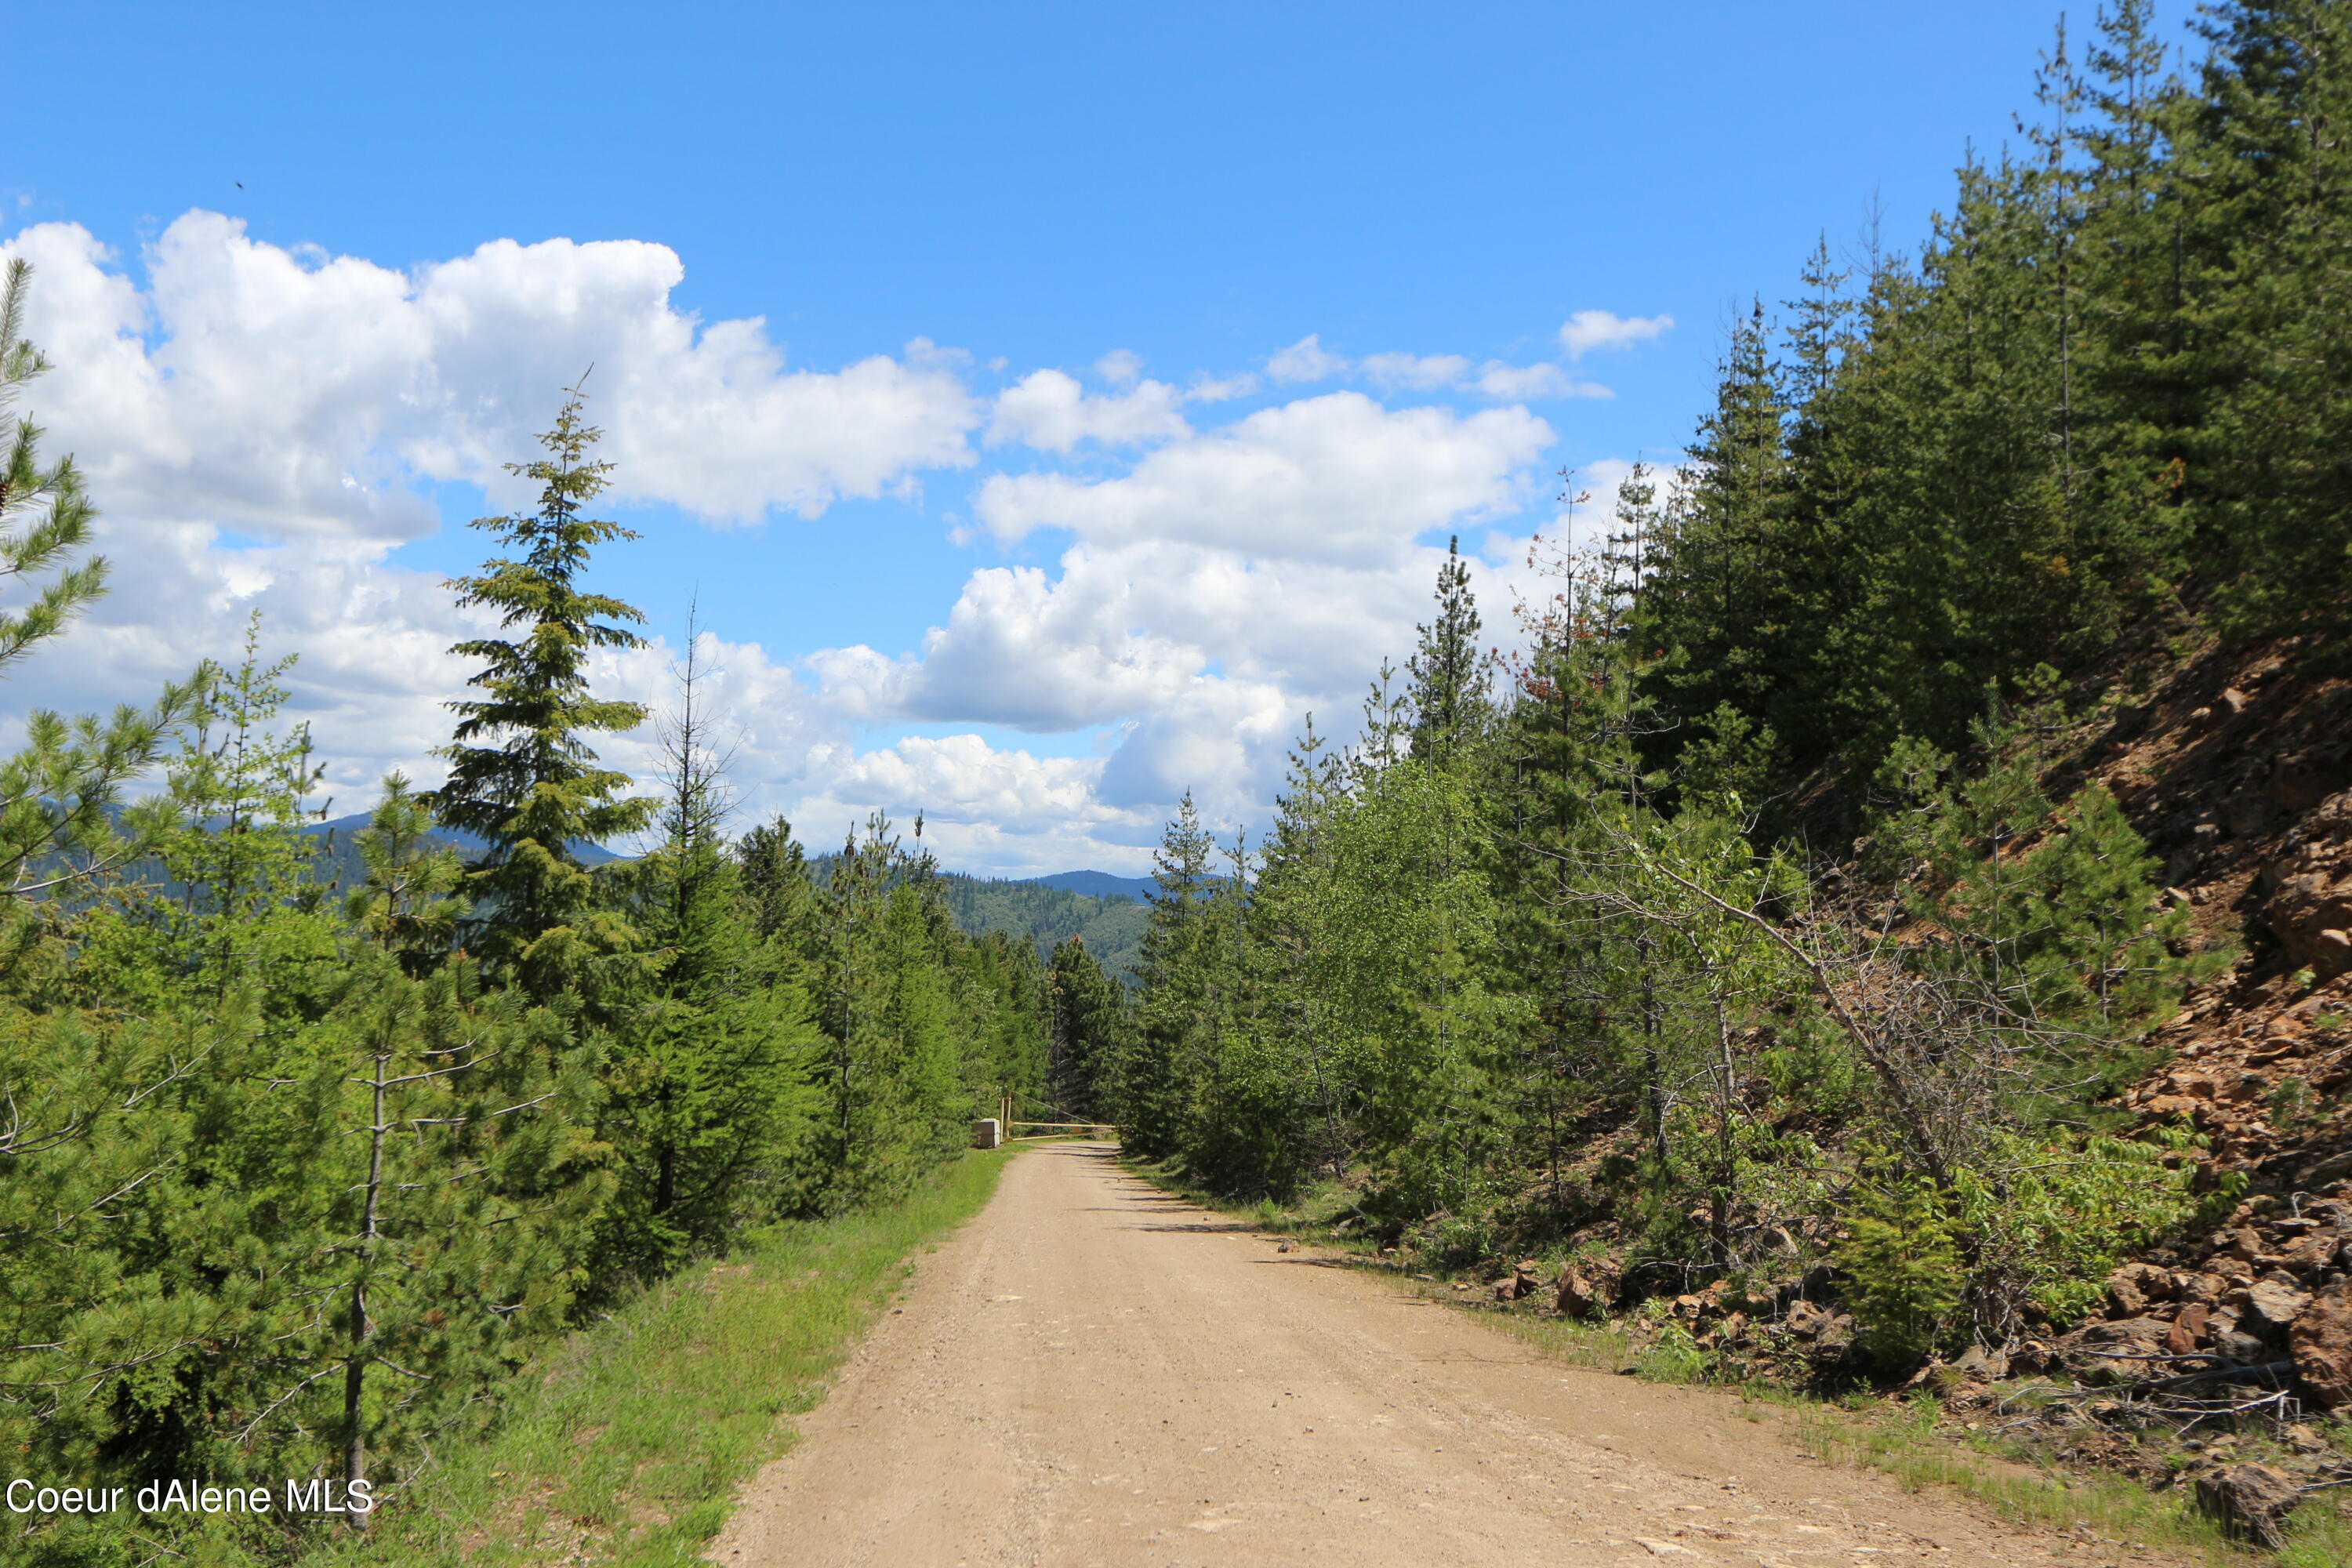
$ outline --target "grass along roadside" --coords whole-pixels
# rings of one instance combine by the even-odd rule
[[[2231,1543],[2212,1521],[2189,1509],[2181,1492],[2158,1493],[2126,1479],[2095,1471],[2063,1471],[2037,1462],[2030,1450],[1982,1437],[1958,1443],[1937,1426],[1941,1409],[1932,1397],[1847,1405],[1777,1388],[1757,1391],[1756,1403],[1780,1407],[1789,1415],[1784,1430],[1807,1451],[1823,1459],[1879,1468],[1915,1490],[1932,1485],[1948,1486],[2020,1523],[2071,1533],[2086,1544],[2146,1544],[2202,1553],[2214,1565],[2279,1563],[2283,1559]],[[2288,1556],[2286,1563],[2341,1563],[2342,1558]]]
[[[830,1375],[915,1268],[911,1255],[978,1213],[992,1194],[1010,1151],[968,1153],[939,1170],[906,1199],[825,1221],[786,1224],[751,1237],[733,1258],[679,1275],[554,1351],[488,1437],[442,1456],[438,1466],[380,1509],[368,1538],[331,1541],[302,1560],[305,1568],[348,1564],[608,1564],[622,1568],[692,1564],[730,1512],[739,1484],[797,1439],[789,1418],[822,1403]]]
[[[1126,1158],[1129,1172],[1178,1196],[1247,1221],[1266,1235],[1297,1237],[1385,1278],[1402,1290],[1466,1310],[1564,1364],[1683,1384],[1714,1384],[1741,1401],[1750,1420],[1777,1423],[1798,1445],[1819,1458],[1879,1469],[1911,1489],[1948,1486],[2020,1524],[2074,1534],[2086,1546],[2139,1544],[2200,1555],[2216,1568],[2337,1568],[2352,1561],[2352,1542],[2317,1510],[2289,1520],[2288,1544],[2280,1553],[2252,1551],[2227,1541],[2214,1523],[2189,1508],[2185,1488],[2159,1494],[2124,1478],[2096,1471],[2059,1469],[2024,1447],[1982,1435],[1958,1441],[1939,1427],[1941,1405],[1927,1394],[1902,1400],[1859,1396],[1839,1401],[1774,1384],[1722,1383],[1708,1376],[1708,1358],[1677,1344],[1672,1336],[1647,1338],[1627,1331],[1622,1319],[1602,1325],[1496,1308],[1473,1275],[1469,1292],[1455,1289],[1456,1279],[1330,1226],[1345,1203],[1335,1192],[1311,1192],[1291,1205],[1238,1203],[1201,1189],[1161,1165]]]

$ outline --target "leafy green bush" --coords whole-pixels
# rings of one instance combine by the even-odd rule
[[[1962,1300],[1967,1276],[1951,1222],[1938,1193],[1924,1179],[1898,1178],[1860,1189],[1861,1205],[1849,1219],[1849,1236],[1837,1251],[1838,1265],[1852,1278],[1845,1294],[1857,1320],[1860,1343],[1874,1362],[1890,1369],[1914,1363],[1931,1351]]]
[[[1654,1382],[1694,1383],[1705,1380],[1714,1363],[1711,1354],[1698,1344],[1688,1328],[1680,1322],[1668,1320],[1662,1324],[1654,1342],[1640,1357],[1639,1365],[1642,1375]]]
[[[1999,1134],[1983,1166],[1960,1177],[1953,1194],[1961,1228],[1976,1258],[1970,1283],[1977,1316],[1997,1332],[2013,1329],[2018,1310],[2029,1302],[2059,1323],[2078,1320],[2103,1296],[2106,1276],[2133,1250],[2189,1220],[2202,1200],[2189,1190],[2196,1166],[2184,1159],[2175,1170],[2165,1165],[2166,1155],[2185,1152],[2195,1141],[2187,1131],[2158,1131],[2147,1142],[2102,1136]]]
[[[1404,1240],[1409,1247],[1436,1267],[1448,1268],[1465,1268],[1475,1265],[1494,1254],[1499,1239],[1490,1215],[1457,1215],[1441,1212],[1405,1231]]]

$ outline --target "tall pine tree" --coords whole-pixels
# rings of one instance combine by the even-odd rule
[[[1468,569],[1458,554],[1458,536],[1449,539],[1447,558],[1438,575],[1436,620],[1419,626],[1420,644],[1409,665],[1412,754],[1443,762],[1474,744],[1489,728],[1493,710],[1488,680],[1479,647],[1481,625],[1470,586]]]
[[[583,395],[574,387],[551,429],[539,437],[547,456],[508,469],[543,485],[538,512],[474,520],[517,554],[492,558],[478,574],[452,580],[461,605],[491,608],[507,636],[466,640],[451,651],[484,663],[468,683],[484,695],[448,704],[460,717],[446,755],[451,772],[432,802],[441,822],[486,841],[486,850],[469,866],[466,889],[479,911],[468,926],[473,947],[489,973],[544,1001],[581,984],[599,963],[626,950],[635,939],[582,861],[577,847],[642,830],[652,818],[654,802],[626,795],[628,775],[600,766],[587,737],[632,730],[646,717],[642,705],[593,697],[586,665],[595,649],[639,647],[641,612],[615,597],[584,591],[578,584],[594,545],[636,535],[613,522],[588,518],[582,510],[605,489],[611,466],[589,456],[602,431],[585,423]]]

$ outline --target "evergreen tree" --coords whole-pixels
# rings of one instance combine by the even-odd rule
[[[1226,946],[1219,942],[1217,901],[1223,894],[1213,871],[1215,846],[1187,790],[1154,858],[1155,891],[1139,968],[1143,994],[1129,1058],[1120,1074],[1119,1120],[1140,1152],[1164,1156],[1183,1147],[1203,1087],[1212,1074],[1230,989]]]
[[[1363,1142],[1360,1071],[1350,1049],[1351,1041],[1333,1014],[1333,995],[1322,974],[1328,959],[1322,919],[1331,867],[1330,830],[1344,791],[1345,769],[1341,757],[1328,750],[1309,712],[1290,758],[1286,790],[1276,801],[1276,816],[1265,848],[1252,910],[1265,1003],[1255,1016],[1262,1054],[1294,1059],[1291,1073],[1313,1127],[1298,1135],[1302,1156],[1342,1180],[1349,1174]],[[1270,1049],[1269,1034],[1287,1047],[1286,1052]]]
[[[1759,718],[1793,616],[1786,573],[1790,569],[1783,425],[1786,410],[1770,354],[1769,336],[1759,301],[1748,319],[1737,325],[1721,370],[1717,403],[1690,447],[1685,484],[1651,545],[1643,598],[1654,646],[1675,650],[1677,662],[1659,672],[1669,683],[1676,713],[1709,715],[1725,702]]]
[[[26,921],[24,900],[71,887],[130,862],[168,822],[169,807],[161,802],[119,813],[122,789],[153,764],[195,699],[194,684],[168,686],[154,706],[143,710],[124,704],[104,721],[92,716],[68,720],[45,709],[26,714],[26,743],[0,763],[0,889],[9,900],[0,968],[11,963],[38,932]],[[15,409],[27,384],[50,367],[45,356],[21,336],[33,268],[16,257],[0,278],[0,581],[40,585],[28,605],[0,610],[0,674],[65,627],[104,592],[107,565],[102,556],[74,560],[89,544],[96,513],[71,458],[44,464],[38,427]]]
[[[878,1029],[896,1107],[893,1157],[905,1164],[889,1178],[899,1185],[951,1150],[965,1146],[971,1103],[964,1082],[965,1047],[977,1042],[970,1014],[961,1014],[944,946],[960,936],[931,905],[920,877],[902,880],[890,890],[883,910],[877,944],[885,986]]]
[[[1079,936],[1074,935],[1054,946],[1049,974],[1051,995],[1050,1056],[1045,1073],[1045,1090],[1052,1106],[1076,1120],[1107,1119],[1115,1091],[1113,1079],[1125,1047],[1129,1020],[1126,988],[1102,970]]]
[[[919,1159],[936,1151],[940,1130],[933,1121],[946,1083],[955,1076],[946,1005],[935,976],[925,973],[930,958],[921,900],[906,883],[913,863],[885,814],[869,816],[863,836],[851,835],[832,862],[819,894],[817,921],[812,935],[813,989],[824,1037],[817,1064],[829,1180],[837,1202],[887,1194],[920,1167]]]
[[[514,992],[478,1002],[455,967],[417,981],[383,960],[360,968],[328,1036],[343,1050],[315,1056],[293,1121],[262,1123],[278,1143],[244,1179],[278,1200],[256,1216],[283,1238],[317,1237],[298,1284],[276,1308],[278,1333],[254,1336],[247,1396],[260,1407],[252,1427],[274,1424],[298,1457],[310,1432],[333,1432],[337,1452],[309,1472],[394,1488],[415,1472],[444,1429],[479,1422],[482,1389],[518,1372],[537,1340],[559,1328],[582,1279],[577,1266],[586,1230],[610,1188],[585,1127],[594,1087],[583,1058],[544,1010],[525,1015]],[[339,1373],[311,1395],[314,1368]],[[329,1180],[299,1180],[301,1163]]]
[[[1621,932],[1580,915],[1580,867],[1598,847],[1598,819],[1607,812],[1642,809],[1663,793],[1664,778],[1648,770],[1640,752],[1664,728],[1639,690],[1640,667],[1624,616],[1638,604],[1623,584],[1639,583],[1639,543],[1654,519],[1651,489],[1638,473],[1620,487],[1620,542],[1635,552],[1597,563],[1569,560],[1554,597],[1524,615],[1532,653],[1517,669],[1500,738],[1507,768],[1486,805],[1497,848],[1492,875],[1498,905],[1496,973],[1528,1002],[1524,1027],[1500,1072],[1520,1155],[1544,1173],[1548,1205],[1565,1221],[1576,1205],[1568,1173],[1577,1132],[1613,1102],[1643,1105],[1653,1127],[1662,1126],[1663,1086],[1654,1043],[1655,994],[1633,973],[1640,961]],[[1629,1057],[1621,1020],[1634,1019],[1639,1049]]]
[[[599,1279],[656,1278],[695,1254],[719,1249],[740,1224],[773,1214],[814,1110],[808,1082],[817,1041],[796,953],[782,938],[763,934],[744,891],[742,865],[725,852],[724,820],[730,806],[722,756],[710,742],[698,643],[690,626],[688,650],[676,670],[677,702],[662,721],[661,845],[628,873],[632,921],[646,949],[646,973],[629,989],[609,1068],[600,1132],[614,1152],[619,1187],[601,1223]]]
[[[0,575],[21,584],[51,575],[28,605],[0,611],[0,669],[21,658],[40,642],[55,636],[104,591],[107,563],[95,555],[74,564],[71,558],[87,547],[96,513],[71,458],[44,467],[38,453],[40,431],[25,416],[9,419],[26,384],[51,367],[44,355],[21,336],[32,271],[30,262],[14,257],[0,279],[0,419],[7,422],[0,468]]]
[[[1006,1094],[1023,1102],[1041,1097],[1054,1107],[1055,1009],[1054,981],[1034,942],[999,930],[967,938],[964,920],[950,910],[945,895],[949,879],[935,877],[924,888],[927,918],[935,921],[935,945],[941,951],[960,1016],[964,1108],[958,1118],[983,1116],[1000,1109]],[[1109,980],[1118,1001],[1124,1003],[1123,987]],[[960,1127],[943,1130],[943,1134],[965,1131]]]
[[[2020,1055],[2039,1058],[2044,1084],[2056,1078],[2070,1097],[2081,1095],[2086,1062],[2095,1080],[2129,1064],[2104,1048],[2133,1039],[2168,1016],[2187,986],[2229,963],[2227,952],[2198,952],[2189,910],[2158,907],[2156,862],[2108,790],[2094,783],[2061,806],[2042,785],[2047,757],[2031,726],[2011,717],[1995,697],[1973,731],[1981,765],[1939,783],[1951,760],[1916,745],[1898,749],[1886,775],[1910,774],[1914,812],[1889,824],[1889,838],[1918,857],[1927,875],[1910,887],[1911,908],[1942,939],[1915,943],[1912,960],[1943,969],[1999,1003],[1999,1014],[2018,1032]]]
[[[266,974],[273,992],[283,995],[291,977],[262,961],[271,932],[297,921],[311,933],[307,956],[323,962],[330,952],[320,922],[305,921],[323,891],[310,878],[318,844],[299,830],[324,812],[308,809],[307,797],[324,774],[313,763],[307,725],[281,736],[267,731],[290,693],[277,681],[295,662],[290,655],[262,668],[258,649],[260,623],[257,611],[248,621],[242,661],[233,673],[208,664],[200,673],[194,735],[171,783],[184,816],[176,832],[159,847],[166,872],[186,890],[171,900],[187,969],[217,998],[241,980]]]
[[[312,876],[320,841],[302,830],[320,815],[306,800],[320,778],[306,727],[281,734],[272,727],[289,692],[278,682],[294,659],[260,662],[258,616],[248,621],[242,660],[233,672],[206,660],[196,674],[191,727],[167,769],[169,818],[147,836],[152,858],[101,880],[71,928],[80,960],[74,999],[160,1014],[198,997],[218,1009],[234,993],[250,990],[270,1016],[316,1016],[337,981],[337,934],[326,903],[330,889]]]
[[[464,879],[461,858],[456,850],[433,840],[431,810],[405,775],[396,771],[383,780],[383,797],[354,841],[364,869],[363,883],[346,897],[346,914],[367,937],[388,952],[412,975],[421,975],[438,966],[449,956],[468,906],[455,891]]]
[[[2184,185],[2197,193],[2182,220],[2184,288],[2204,416],[2182,477],[2200,516],[2201,538],[2238,567],[2226,605],[2232,630],[2294,629],[2339,636],[2352,620],[2352,515],[2341,503],[2352,482],[2352,325],[2344,308],[2352,227],[2352,146],[2333,131],[2352,116],[2352,16],[2331,0],[2235,0],[2211,7],[2202,27],[2210,45],[2198,104],[2182,127]]]
[[[793,837],[789,821],[780,817],[748,830],[733,847],[733,854],[740,868],[747,915],[760,937],[803,946],[814,939],[817,919],[818,891],[803,848]]]
[[[595,969],[630,948],[635,939],[581,860],[576,847],[643,830],[654,814],[653,801],[626,796],[627,775],[598,765],[588,737],[634,729],[646,717],[642,705],[593,697],[586,668],[594,650],[642,646],[627,625],[644,617],[618,598],[585,591],[578,584],[594,545],[635,535],[616,524],[587,518],[582,510],[604,489],[611,466],[588,456],[601,432],[584,422],[584,397],[575,387],[541,442],[548,456],[508,469],[543,486],[537,513],[478,519],[472,523],[519,553],[491,559],[479,574],[452,580],[460,605],[489,607],[513,636],[467,639],[451,651],[484,664],[467,683],[484,695],[449,704],[457,714],[447,781],[431,797],[439,820],[485,841],[487,848],[468,868],[466,889],[477,910],[468,925],[469,945],[493,975],[508,979],[544,1001],[584,982]]]
[[[1437,619],[1419,626],[1419,647],[1410,664],[1412,753],[1442,761],[1478,742],[1491,721],[1490,683],[1479,643],[1481,626],[1466,566],[1458,554],[1458,537],[1449,538],[1448,555],[1437,576]]]

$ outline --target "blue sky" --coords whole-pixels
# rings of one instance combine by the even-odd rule
[[[42,268],[34,328],[59,365],[30,405],[100,481],[118,592],[71,646],[18,681],[17,701],[111,701],[232,644],[255,606],[272,645],[301,653],[296,692],[354,806],[387,765],[427,775],[457,619],[435,584],[482,553],[463,519],[520,500],[496,474],[588,359],[635,542],[607,553],[598,580],[645,606],[663,646],[609,672],[614,687],[656,700],[693,598],[724,671],[746,811],[785,811],[820,841],[869,806],[928,810],[949,860],[982,870],[1139,869],[1174,794],[1187,785],[1229,826],[1257,821],[1297,717],[1347,709],[1382,652],[1402,658],[1444,538],[1462,531],[1501,624],[1526,537],[1557,524],[1550,472],[1672,460],[1706,399],[1724,324],[1755,293],[1778,298],[1815,238],[1915,247],[1964,149],[2009,137],[2057,10],[2000,0],[1962,8],[1885,5],[453,7],[77,5],[12,19],[21,100],[0,159],[1,236]]]

